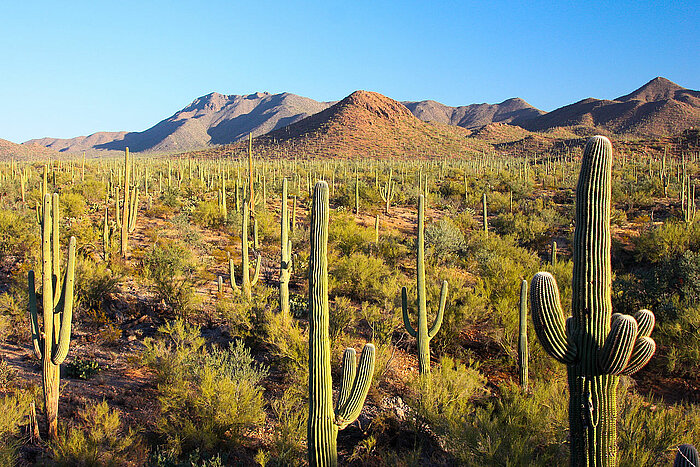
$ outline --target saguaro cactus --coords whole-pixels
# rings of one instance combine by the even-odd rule
[[[347,348],[344,353],[341,386],[335,412],[333,407],[332,382],[330,356],[327,256],[328,224],[329,218],[328,188],[327,182],[319,181],[314,188],[311,217],[309,272],[309,412],[307,429],[309,466],[337,466],[337,433],[351,423],[359,416],[372,380],[376,350],[372,344],[366,344],[363,348],[358,366],[356,368],[355,349]]]
[[[572,317],[564,321],[556,282],[551,274],[541,271],[534,276],[531,287],[531,306],[536,333],[546,351],[555,359],[567,365],[570,396],[569,409],[572,466],[617,466],[616,427],[616,390],[620,374],[632,374],[644,366],[655,352],[655,342],[650,337],[655,321],[653,313],[647,310],[638,311],[634,317],[611,312],[610,215],[612,146],[607,137],[595,136],[589,140],[585,148],[576,194],[576,227],[573,244]]]
[[[417,330],[411,326],[408,314],[408,308],[407,287],[402,287],[402,308],[404,325],[409,334],[417,339],[419,363],[419,374],[425,375],[430,373],[430,357],[429,342],[434,337],[441,327],[446,300],[448,285],[447,281],[443,281],[441,291],[440,302],[437,315],[432,326],[428,330],[425,279],[424,242],[424,196],[419,194],[418,202],[417,260],[417,311],[418,319]]]
[[[241,235],[242,259],[242,287],[244,295],[248,299],[252,299],[252,287],[259,281],[261,266],[261,257],[258,253],[255,271],[252,281],[250,277],[249,264],[248,225],[250,215],[247,200],[243,204],[242,232]],[[234,269],[234,263],[230,258],[229,263],[231,287],[238,292],[239,288],[235,282]]]
[[[28,272],[28,284],[30,319],[30,324],[34,353],[42,363],[42,379],[49,439],[57,439],[57,426],[60,372],[60,365],[65,359],[69,349],[72,317],[76,244],[75,236],[70,238],[68,252],[68,261],[63,281],[60,281],[60,259],[58,222],[59,214],[59,201],[58,194],[45,194],[43,201],[43,212],[41,225],[42,255],[42,284],[43,332],[39,331],[38,309],[35,285],[35,274],[33,270]]]
[[[521,386],[524,391],[528,390],[529,377],[528,373],[529,361],[529,354],[527,330],[527,281],[522,279],[521,286],[519,313],[519,327],[518,350],[518,358],[519,380]]]
[[[282,184],[281,215],[280,223],[281,227],[280,254],[280,276],[279,280],[280,308],[281,313],[285,316],[289,316],[289,288],[291,257],[291,240],[289,240],[289,229],[288,196],[288,186],[287,179],[284,178]]]
[[[697,451],[695,447],[689,444],[683,444],[677,448],[677,452],[673,466],[676,467],[696,467],[700,466],[700,458]]]

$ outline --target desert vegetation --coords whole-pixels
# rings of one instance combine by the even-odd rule
[[[536,149],[511,145],[461,144],[454,155],[429,158],[290,158],[267,143],[165,158],[128,154],[117,158],[0,162],[0,464],[179,466],[253,465],[651,465],[696,465],[700,440],[700,222],[696,215],[695,181],[700,177],[700,147],[672,142],[572,138]]]

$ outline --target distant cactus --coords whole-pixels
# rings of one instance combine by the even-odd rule
[[[256,267],[252,281],[250,277],[249,265],[248,222],[250,215],[247,200],[243,204],[242,230],[241,235],[242,257],[242,275],[241,286],[246,299],[250,300],[252,297],[252,288],[259,280],[261,268],[261,257],[259,253],[257,256]],[[230,276],[230,282],[233,289],[238,292],[239,288],[236,283],[234,273],[234,264],[232,259],[229,260]]]
[[[419,363],[419,374],[424,375],[430,374],[430,357],[429,342],[437,333],[441,327],[446,300],[448,285],[447,281],[443,281],[441,291],[440,302],[437,314],[432,326],[428,330],[425,280],[424,239],[424,195],[419,195],[418,200],[417,258],[417,313],[418,317],[417,330],[412,327],[408,314],[408,300],[406,287],[402,287],[402,307],[404,324],[408,333],[417,340]]]
[[[309,464],[313,466],[337,466],[337,433],[355,420],[360,414],[371,383],[374,370],[375,350],[373,344],[366,344],[363,349],[357,367],[354,348],[347,348],[344,353],[341,385],[335,412],[333,406],[333,396],[330,357],[327,244],[329,215],[328,186],[325,181],[318,181],[314,188],[311,216],[309,272],[309,407],[307,440]]]
[[[42,363],[42,378],[44,394],[46,418],[49,438],[53,440],[57,439],[57,426],[60,373],[60,365],[65,360],[69,348],[74,298],[73,298],[75,270],[76,238],[71,236],[69,243],[67,267],[63,280],[60,279],[59,220],[59,194],[45,194],[43,201],[41,229],[42,253],[42,286],[43,332],[39,331],[38,309],[35,285],[35,274],[33,270],[28,272],[28,286],[31,336],[35,355]]]
[[[585,147],[576,194],[576,227],[573,244],[572,317],[564,321],[556,281],[550,273],[540,272],[533,277],[531,288],[531,308],[536,333],[545,350],[555,359],[567,365],[570,394],[570,409],[571,466],[617,466],[616,425],[616,388],[621,374],[629,375],[639,370],[650,360],[655,350],[655,342],[650,337],[655,321],[653,313],[647,310],[638,311],[634,317],[611,312],[610,216],[612,147],[607,137],[597,136],[590,139]]]

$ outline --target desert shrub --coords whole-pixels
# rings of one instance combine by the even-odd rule
[[[174,456],[181,457],[197,449],[208,452],[218,448],[234,447],[245,431],[262,423],[265,417],[260,381],[267,375],[267,370],[254,362],[249,350],[239,340],[222,349],[214,347],[208,353],[204,348],[204,339],[200,336],[199,329],[178,319],[159,328],[160,338],[146,340],[142,361],[156,372],[160,410],[156,431],[161,435],[166,446],[166,451]]]
[[[265,314],[264,329],[265,342],[271,347],[271,352],[279,366],[296,383],[305,383],[308,373],[308,339],[298,324],[293,320],[279,313],[274,313],[268,309]]]
[[[20,445],[20,429],[26,422],[32,398],[28,392],[17,392],[15,393],[7,393],[0,396],[0,465],[17,465],[17,451]]]
[[[194,292],[194,287],[197,282],[197,264],[191,249],[179,242],[160,240],[148,249],[143,259],[144,269],[147,277],[152,279],[157,296],[174,309],[179,316],[186,316],[196,307],[196,298]]]
[[[372,257],[361,253],[357,253],[350,256],[345,256],[329,259],[329,287],[331,295],[345,295],[357,301],[371,301],[382,304],[393,301],[399,290],[398,274],[386,265],[381,259]]]
[[[299,390],[299,386],[292,385],[283,393],[282,397],[271,402],[272,411],[277,421],[269,453],[267,453],[267,466],[293,466],[302,465],[307,452],[303,443],[306,436],[308,414],[306,398],[306,394]]]
[[[217,203],[213,201],[203,201],[198,203],[191,215],[193,221],[198,225],[204,227],[216,227],[222,224],[223,220],[223,216]]]
[[[374,230],[357,225],[353,217],[349,215],[337,215],[329,223],[329,240],[338,251],[342,254],[348,256],[358,252],[366,252],[370,244],[374,242]]]
[[[517,336],[520,287],[521,280],[525,278],[531,278],[539,268],[538,259],[534,254],[516,245],[511,237],[479,236],[474,239],[470,246],[470,255],[476,263],[474,267],[478,275],[477,286],[481,282],[481,287],[489,302],[494,324],[503,333],[500,340],[505,346],[512,348]]]
[[[643,396],[630,392],[621,399],[618,420],[618,442],[621,465],[667,466],[672,464],[677,446],[691,441],[700,439],[700,409],[695,405],[676,404],[672,405],[667,405],[648,396]],[[625,385],[621,384],[621,392],[625,392]]]
[[[336,296],[330,304],[329,323],[329,335],[334,341],[347,327],[352,325],[356,320],[356,311],[349,298],[342,296]]]
[[[60,433],[59,440],[51,446],[55,464],[66,466],[119,466],[142,462],[145,458],[145,453],[137,433],[130,428],[126,429],[121,422],[119,412],[114,409],[110,409],[105,400],[100,403],[88,405],[78,413],[77,422],[70,425]]]
[[[86,358],[77,357],[65,365],[66,376],[70,378],[81,379],[86,380],[91,378],[97,374],[103,369],[97,361]]]
[[[63,193],[60,198],[60,213],[63,218],[73,218],[78,219],[87,215],[88,211],[88,207],[85,199],[82,194],[72,193]]]
[[[0,257],[13,256],[19,257],[20,260],[24,260],[30,256],[32,251],[38,243],[39,236],[36,231],[35,226],[36,220],[28,215],[22,216],[16,212],[2,209],[0,212]]]
[[[655,263],[659,262],[664,258],[674,258],[686,251],[690,250],[696,252],[700,250],[700,223],[689,224],[678,222],[668,221],[661,225],[642,232],[635,240],[635,256],[640,263],[648,262]]]
[[[467,465],[566,465],[568,456],[567,438],[568,428],[568,395],[565,383],[561,381],[533,384],[533,393],[523,393],[520,387],[508,384],[499,388],[501,396],[452,412],[447,412],[444,418],[436,417],[435,411],[429,412],[432,428],[444,436],[449,450],[461,462]]]
[[[100,311],[104,302],[110,298],[110,295],[118,291],[118,286],[123,278],[121,275],[115,273],[103,262],[96,263],[88,259],[78,258],[76,272],[75,295],[77,304],[82,310],[96,313]]]
[[[27,338],[27,325],[28,296],[25,288],[21,292],[14,287],[10,291],[0,294],[0,340],[5,340],[19,342]]]
[[[428,251],[426,254],[433,254],[443,261],[449,258],[461,254],[466,247],[465,239],[463,234],[455,224],[450,219],[444,218],[436,223],[429,224],[425,231],[425,246]]]

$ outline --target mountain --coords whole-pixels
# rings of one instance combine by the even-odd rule
[[[295,157],[336,157],[347,158],[370,157],[439,157],[449,154],[461,154],[484,147],[485,143],[468,139],[469,131],[456,126],[427,123],[418,119],[401,103],[375,92],[359,90],[323,111],[257,138],[255,142],[257,152]]]
[[[0,138],[0,160],[6,161],[11,159],[31,161],[32,160],[54,158],[54,159],[62,157],[59,153],[41,145],[35,144],[17,144]]]
[[[435,101],[429,100],[414,102],[402,102],[415,116],[423,121],[454,125],[470,129],[481,127],[493,123],[509,123],[514,124],[540,116],[545,113],[519,98],[512,98],[497,104],[477,104],[455,107],[450,107]]]
[[[104,151],[123,151],[126,146],[134,152],[179,152],[197,149],[212,145],[228,144],[244,138],[250,133],[257,136],[287,125],[326,108],[332,103],[325,103],[289,93],[274,94],[266,93],[258,93],[247,95],[224,95],[217,93],[211,93],[194,100],[191,104],[147,130],[140,132],[102,132],[70,139],[57,139],[45,138],[27,141],[27,143],[40,144],[62,152],[77,152],[86,151],[93,153]]]
[[[516,123],[529,131],[541,131],[561,127],[571,128],[579,134],[608,133],[653,137],[660,137],[676,134],[687,128],[700,125],[700,92],[684,88],[662,77],[657,77],[632,93],[610,100],[588,98],[560,108],[535,118]]]

